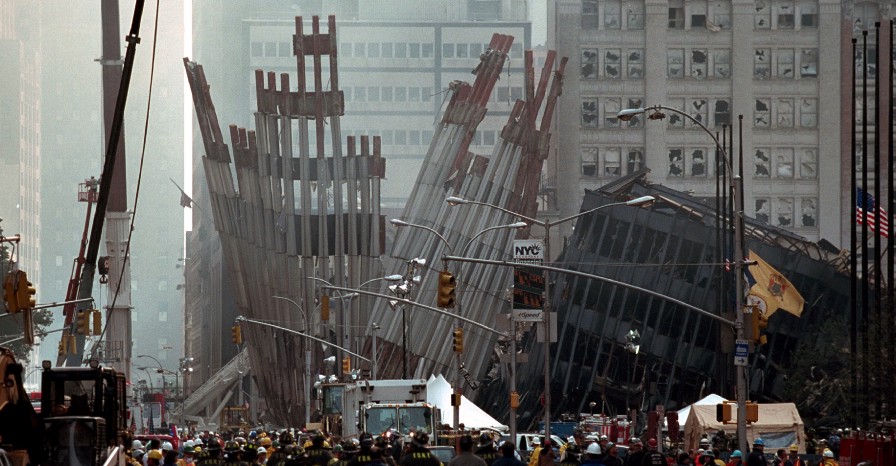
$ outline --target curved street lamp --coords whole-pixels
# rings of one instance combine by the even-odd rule
[[[466,199],[454,196],[446,198],[446,202],[452,206],[473,204],[484,206],[498,210],[519,218],[526,222],[541,226],[544,231],[544,250],[546,260],[551,260],[550,249],[550,228],[554,226],[592,213],[605,208],[616,206],[622,206],[645,207],[651,205],[655,202],[655,198],[648,195],[625,201],[606,204],[555,221],[535,219],[494,204]],[[545,340],[543,369],[544,387],[544,422],[545,438],[550,438],[550,406],[551,402],[550,375],[550,312],[551,308],[550,291],[550,280],[546,276],[544,288],[543,320]]]
[[[743,188],[742,175],[732,176],[730,189],[735,211],[734,216],[734,248],[736,252],[734,257],[737,307],[735,311],[735,327],[736,339],[740,342],[746,341],[744,326],[744,312],[746,308],[743,304],[744,295],[743,280],[744,252],[743,205]],[[663,110],[679,114],[699,127],[712,139],[723,158],[726,170],[733,175],[730,161],[724,147],[720,144],[715,134],[701,122],[682,110],[662,105],[656,105],[647,107],[621,110],[616,117],[622,121],[627,121],[639,114],[648,113],[648,120],[660,120],[666,117]],[[737,434],[739,448],[745,452],[748,446],[746,432],[746,399],[747,395],[746,376],[746,365],[736,365]]]

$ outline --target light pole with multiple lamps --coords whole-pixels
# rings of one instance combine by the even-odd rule
[[[442,241],[449,253],[453,255],[453,248],[446,238],[436,230],[423,225],[414,224],[398,219],[393,219],[389,222],[396,227],[407,227],[423,229],[432,233]],[[529,226],[524,222],[516,222],[512,224],[493,226],[482,230],[471,237],[464,247],[461,254],[464,255],[477,238],[490,231],[501,229],[520,229]],[[462,393],[461,388],[461,358],[460,353],[456,354],[458,365],[454,383],[456,395],[459,397]],[[453,408],[453,427],[456,432],[459,425],[459,402],[455,402]],[[457,308],[458,317],[460,313],[461,301],[458,301]],[[455,328],[460,328],[460,323],[457,319],[455,323]]]
[[[734,176],[731,162],[725,149],[719,141],[715,134],[701,122],[685,112],[675,108],[662,105],[655,105],[648,107],[622,110],[617,114],[618,120],[627,121],[637,115],[647,113],[648,120],[661,120],[665,118],[664,110],[681,115],[702,129],[712,140],[723,159],[724,167],[732,176],[730,189],[734,207],[734,263],[736,290],[735,328],[736,340],[745,341],[744,310],[744,295],[743,274],[744,260],[743,193],[743,186],[742,173]],[[738,443],[740,451],[747,451],[748,444],[746,434],[746,403],[747,391],[746,374],[747,366],[743,364],[735,364],[736,373],[737,431]]]
[[[626,201],[607,204],[554,221],[546,220],[538,220],[496,205],[478,201],[464,199],[459,197],[451,196],[446,199],[447,203],[452,206],[469,204],[474,205],[479,205],[495,209],[511,215],[531,224],[538,225],[544,229],[544,243],[545,261],[551,261],[550,246],[550,227],[593,213],[604,208],[623,205],[640,207],[652,204],[656,200],[651,196],[644,196]],[[551,404],[550,373],[550,345],[551,341],[550,318],[551,307],[550,294],[550,280],[546,273],[543,307],[544,351],[543,371],[544,383],[544,421],[545,439],[550,439],[550,408]]]

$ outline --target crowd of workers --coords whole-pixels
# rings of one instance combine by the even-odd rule
[[[753,441],[752,452],[720,451],[720,445],[705,437],[701,440],[699,449],[692,451],[673,450],[661,452],[655,439],[631,439],[626,454],[620,455],[619,448],[604,435],[587,434],[578,429],[559,449],[548,440],[536,440],[532,442],[535,448],[528,456],[528,464],[523,462],[513,443],[509,441],[497,442],[491,432],[483,432],[477,435],[464,434],[458,437],[455,447],[457,452],[446,465],[432,451],[428,434],[421,432],[404,437],[390,434],[377,436],[365,433],[356,438],[342,440],[330,437],[319,431],[294,433],[290,431],[237,434],[226,438],[210,433],[195,434],[183,440],[178,449],[170,443],[153,440],[144,445],[139,439],[134,441],[129,455],[132,466],[212,466],[222,465],[243,466],[530,466],[665,466],[687,465],[706,466],[810,466],[798,454],[798,446],[777,450],[773,462],[767,461],[762,438]],[[834,451],[825,447],[820,466],[838,466]]]

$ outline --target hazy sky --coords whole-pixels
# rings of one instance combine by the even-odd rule
[[[547,0],[533,0],[530,5],[530,14],[532,25],[532,46],[542,45],[546,43],[547,29],[546,20],[547,22]]]

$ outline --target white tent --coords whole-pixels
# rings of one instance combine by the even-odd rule
[[[762,438],[765,443],[765,451],[773,453],[777,449],[783,448],[787,449],[790,445],[797,444],[801,453],[806,451],[806,442],[803,423],[794,403],[759,403],[758,407],[759,413],[758,422],[748,424],[746,434],[749,445],[757,438]],[[720,429],[725,429],[731,434],[736,427],[737,417],[736,409],[732,409],[732,419],[730,423],[726,424],[719,423],[716,419],[716,406],[698,405],[694,406],[684,424],[685,435],[684,439],[686,448],[697,448],[700,440],[703,435],[711,436]]]
[[[431,376],[427,383],[427,401],[439,407],[441,411],[442,423],[453,426],[454,414],[451,399],[452,387],[442,375],[437,376]],[[508,426],[502,424],[480,408],[463,395],[459,413],[459,422],[465,425],[466,429],[491,429],[505,432],[509,430]]]
[[[679,410],[678,411],[678,421],[682,431],[686,421],[687,420],[691,410],[691,406],[696,405],[716,405],[724,402],[726,399],[719,395],[715,394],[711,394]]]

